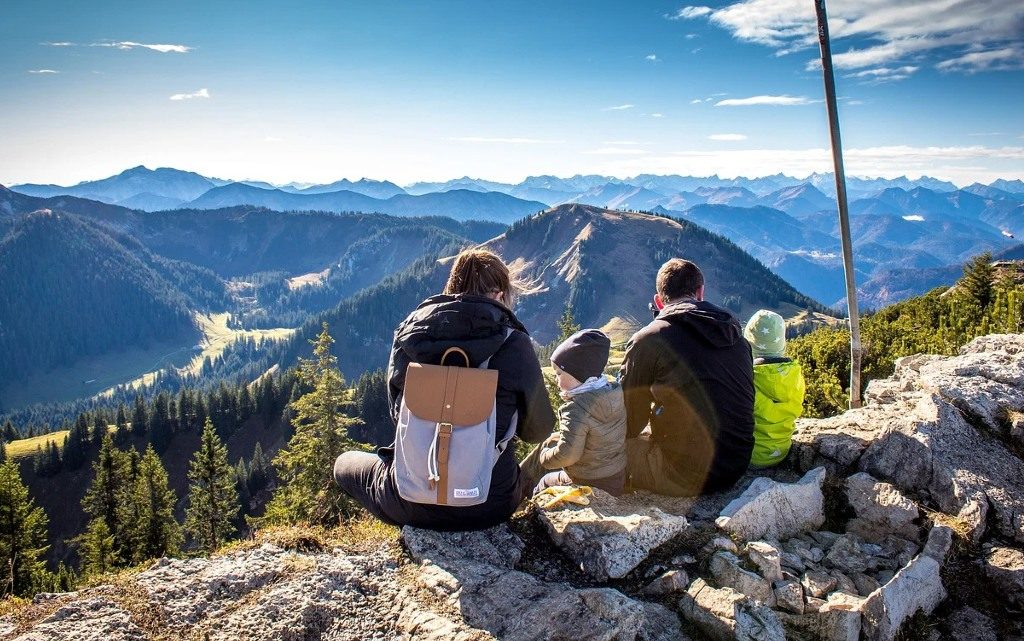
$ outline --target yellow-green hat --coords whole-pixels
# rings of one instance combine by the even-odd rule
[[[786,343],[784,319],[778,314],[769,310],[762,309],[757,311],[748,322],[744,329],[744,336],[751,345],[755,357],[781,356],[784,352]]]

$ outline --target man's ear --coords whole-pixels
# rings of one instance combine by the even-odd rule
[[[701,285],[698,289],[696,293],[695,297],[697,301],[703,301],[704,299],[705,289],[704,285]]]

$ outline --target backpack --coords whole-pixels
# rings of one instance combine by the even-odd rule
[[[396,433],[394,472],[400,497],[413,503],[455,506],[469,506],[481,504],[487,501],[493,467],[515,433],[518,415],[513,415],[507,433],[496,444],[496,399],[498,371],[488,369],[490,357],[474,369],[465,351],[455,346],[444,351],[440,366],[410,363],[407,368]],[[444,365],[451,356],[462,356],[466,367]],[[506,340],[513,330],[507,329]]]

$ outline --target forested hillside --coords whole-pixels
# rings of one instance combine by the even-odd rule
[[[85,357],[135,346],[193,340],[197,336],[190,310],[223,306],[227,300],[222,282],[207,270],[155,256],[134,239],[74,215],[41,211],[17,221],[0,242],[0,388],[13,377],[68,364]]]

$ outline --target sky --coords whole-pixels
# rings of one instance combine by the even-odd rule
[[[7,0],[0,28],[0,184],[35,182],[67,185],[108,176],[135,165],[175,167],[221,178],[318,183],[367,177],[403,183],[470,176],[515,183],[530,175],[604,174],[623,178],[641,173],[736,176],[795,175],[832,170],[812,0],[745,0],[718,3],[589,1],[475,2],[466,0],[331,2],[67,2]],[[828,3],[847,174],[865,176],[933,176],[962,184],[1024,177],[1024,3],[1014,0],[835,0]]]

